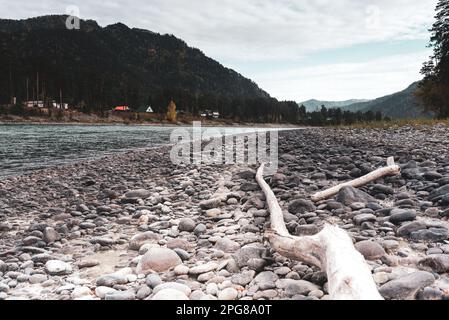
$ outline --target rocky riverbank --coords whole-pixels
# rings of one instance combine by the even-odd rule
[[[254,179],[255,167],[233,166],[175,166],[169,162],[167,147],[157,150],[137,151],[59,168],[43,170],[28,175],[0,181],[0,299],[104,299],[108,300],[155,299],[218,299],[222,300],[285,299],[328,299],[325,274],[314,268],[284,258],[272,251],[262,235],[269,223],[269,214],[265,208],[264,198]],[[382,295],[388,299],[449,299],[449,152],[449,132],[447,127],[381,129],[307,129],[280,133],[280,172],[268,180],[285,212],[284,217],[291,233],[298,235],[315,234],[326,222],[339,225],[350,233],[356,243],[356,248],[366,257]],[[358,190],[346,188],[335,198],[314,204],[309,199],[314,192],[343,181],[353,179],[384,165],[388,156],[394,156],[403,171],[400,176],[385,178]]]

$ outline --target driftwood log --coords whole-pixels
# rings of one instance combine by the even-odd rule
[[[298,237],[290,235],[285,225],[282,210],[273,192],[263,177],[264,165],[263,163],[256,173],[256,179],[266,197],[271,219],[271,229],[267,231],[266,235],[275,251],[288,258],[321,268],[327,274],[330,298],[334,300],[381,300],[382,298],[378,291],[370,270],[363,256],[356,250],[350,237],[344,230],[334,226],[328,225],[319,233],[313,236]]]
[[[345,187],[350,186],[355,188],[363,186],[369,183],[379,179],[385,176],[391,175],[395,175],[399,174],[401,170],[399,166],[395,164],[394,157],[390,157],[387,161],[387,166],[376,170],[366,175],[351,181],[344,183],[338,185],[323,191],[319,192],[311,196],[312,201],[316,202],[327,199],[339,193],[340,190]]]

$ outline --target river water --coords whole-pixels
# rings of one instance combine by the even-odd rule
[[[26,173],[35,170],[62,165],[87,159],[94,159],[107,155],[135,149],[156,147],[170,143],[170,133],[179,127],[143,126],[135,125],[34,125],[29,124],[23,125],[18,124],[11,125],[0,125],[0,179],[7,177]],[[233,127],[231,128],[219,128],[227,134],[237,134],[251,132],[258,130],[279,130],[271,129]],[[184,127],[188,130],[192,130],[192,127]]]

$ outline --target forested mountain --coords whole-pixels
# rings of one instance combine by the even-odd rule
[[[365,112],[369,111],[376,112],[380,111],[383,116],[391,118],[402,119],[425,118],[432,117],[432,114],[424,111],[424,108],[415,95],[419,82],[415,82],[407,88],[405,90],[367,102],[357,103],[346,106],[341,109],[344,111],[350,111],[355,112],[360,111]]]
[[[255,100],[265,100],[257,114],[267,112],[264,108],[273,110],[279,114],[266,115],[268,120],[279,119],[281,114],[286,112],[281,105],[253,82],[234,71],[205,56],[200,50],[190,47],[183,41],[172,35],[163,35],[145,30],[130,28],[120,23],[102,27],[92,20],[81,21],[79,30],[68,30],[65,24],[67,15],[46,16],[24,20],[0,20],[0,104],[9,103],[12,97],[17,97],[18,101],[37,99],[55,99],[59,101],[61,94],[64,101],[74,106],[80,106],[87,110],[105,110],[117,105],[127,104],[132,108],[150,104],[157,111],[165,110],[170,98],[176,99],[177,107],[196,114],[204,108],[217,109],[223,113],[235,113],[244,114],[245,110],[256,105]],[[290,103],[288,109],[293,112],[296,104]],[[282,117],[289,117],[288,112]]]
[[[355,103],[366,102],[370,100],[358,99],[354,99],[343,101],[324,101],[313,99],[302,102],[298,104],[300,105],[304,105],[305,106],[307,111],[310,112],[319,111],[323,105],[327,108],[330,109],[341,108]]]

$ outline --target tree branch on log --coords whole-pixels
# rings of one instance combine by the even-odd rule
[[[387,161],[387,166],[376,170],[364,176],[348,182],[343,183],[323,191],[319,192],[311,196],[312,201],[316,202],[327,199],[339,193],[342,188],[350,186],[356,188],[361,187],[371,182],[379,179],[385,176],[394,175],[399,174],[401,170],[399,166],[395,164],[394,158],[390,157]]]
[[[271,230],[267,231],[266,235],[273,249],[285,257],[319,267],[327,274],[330,298],[334,300],[382,300],[365,259],[355,248],[349,235],[340,228],[328,225],[319,233],[313,236],[298,237],[290,235],[285,225],[282,210],[272,190],[263,178],[264,164],[262,164],[256,173],[256,179],[266,197],[271,219]]]

